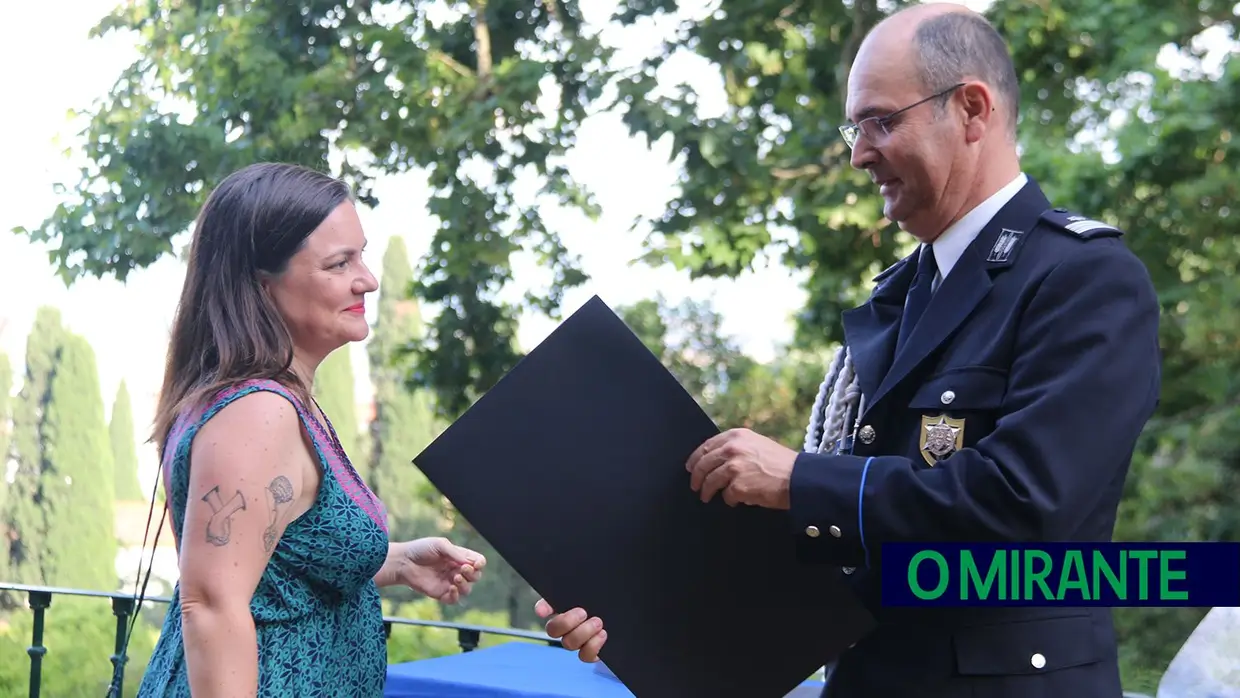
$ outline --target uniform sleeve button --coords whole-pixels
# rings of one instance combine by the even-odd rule
[[[811,525],[805,529],[805,534],[812,538],[817,538],[820,534],[818,527]]]
[[[1041,669],[1045,667],[1046,663],[1046,660],[1043,654],[1039,653],[1032,654],[1031,661],[1032,666],[1037,669]]]
[[[828,528],[830,535],[836,538],[840,538],[842,534],[841,529],[837,526],[833,525]]]

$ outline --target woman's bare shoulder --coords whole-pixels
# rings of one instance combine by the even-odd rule
[[[232,399],[201,426],[195,440],[194,449],[196,456],[203,451],[222,449],[234,457],[241,452],[268,457],[281,453],[288,453],[302,447],[302,422],[296,406],[285,395],[269,390],[256,390]]]

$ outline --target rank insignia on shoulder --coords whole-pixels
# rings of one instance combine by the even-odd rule
[[[1080,214],[1061,208],[1046,210],[1040,217],[1056,228],[1067,231],[1081,239],[1087,240],[1100,237],[1118,237],[1124,235],[1123,231],[1107,223],[1089,218]]]
[[[928,416],[923,415],[921,419],[920,452],[924,460],[932,467],[955,452],[963,448],[965,423],[964,419],[955,419],[942,415]]]

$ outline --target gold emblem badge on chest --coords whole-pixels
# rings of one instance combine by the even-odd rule
[[[963,447],[965,422],[962,418],[957,420],[941,414],[939,415],[923,415],[921,421],[920,445],[919,450],[922,456],[931,467]]]

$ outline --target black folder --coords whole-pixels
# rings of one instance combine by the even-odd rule
[[[718,497],[705,505],[690,488],[685,463],[695,448],[720,429],[616,314],[596,296],[579,308],[413,460],[416,465],[523,578],[560,612],[578,606],[603,619],[609,637],[600,657],[637,698],[781,698],[872,628],[873,619],[843,582],[839,568],[797,563],[794,532],[784,512],[752,507],[729,507]]]

